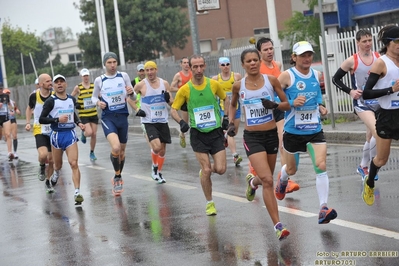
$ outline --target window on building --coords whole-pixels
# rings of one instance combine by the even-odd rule
[[[210,40],[201,40],[200,43],[200,52],[203,53],[208,53],[212,51],[212,41]]]
[[[263,35],[268,34],[270,33],[269,28],[255,28],[254,31],[254,35]]]
[[[69,56],[69,62],[70,64],[74,64],[76,66],[74,67],[80,68],[82,65],[82,54],[80,53],[78,54],[71,54],[67,55]]]

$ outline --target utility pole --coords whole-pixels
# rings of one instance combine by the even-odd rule
[[[125,66],[125,60],[123,46],[121,31],[119,13],[117,0],[114,0],[114,5],[115,19],[117,34],[118,43],[119,53],[120,65],[124,70]]]
[[[187,0],[187,4],[189,13],[190,25],[192,41],[193,49],[193,53],[196,54],[200,54],[200,46],[198,34],[198,29],[197,20],[196,11],[194,3],[195,0]]]
[[[0,63],[2,72],[3,80],[3,86],[4,88],[8,88],[7,78],[6,71],[6,67],[4,57],[3,47],[2,43],[2,39],[1,37],[2,33],[1,18],[0,19]]]
[[[266,2],[268,17],[269,27],[270,37],[273,41],[275,49],[275,54],[274,52],[275,60],[281,62],[283,65],[282,50],[282,49],[280,41],[278,35],[278,30],[276,17],[276,13],[274,0],[266,0]]]
[[[323,12],[322,7],[322,1],[318,0],[318,4],[320,23],[321,30],[322,44],[322,52],[323,50],[322,58],[324,58],[323,67],[324,65],[324,71],[325,89],[327,93],[329,99],[329,103],[331,116],[331,124],[333,129],[335,129],[335,120],[333,107],[332,94],[330,87],[330,79],[328,62],[327,49],[325,34],[325,29]]]

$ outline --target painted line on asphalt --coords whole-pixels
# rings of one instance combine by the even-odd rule
[[[186,190],[191,190],[196,189],[198,188],[193,186],[181,184],[175,182],[171,182],[167,181],[167,182],[163,184],[159,184],[159,185],[163,185],[170,186]],[[150,176],[136,175],[130,175],[131,177],[146,181],[149,181],[153,183],[155,182]]]
[[[377,235],[395,239],[399,241],[399,233],[397,232],[383,229],[372,226],[346,221],[344,220],[336,219],[330,222],[330,223],[349,228]]]
[[[372,226],[362,224],[348,221],[339,219],[335,219],[330,222],[330,224],[333,224],[347,228],[349,228],[360,231],[386,237],[395,239],[399,240],[399,233],[397,232],[383,229]],[[308,218],[318,216],[317,214],[309,212],[299,210],[285,207],[283,206],[277,206],[279,207],[279,211],[286,213],[304,217]],[[264,208],[266,208],[265,205]]]
[[[230,200],[243,203],[248,203],[249,201],[245,198],[240,197],[231,195],[228,194],[215,191],[213,191],[212,194],[213,196]]]
[[[296,209],[286,207],[282,206],[278,206],[278,210],[282,212],[283,212],[295,215],[307,218],[312,217],[319,216],[316,214],[312,213]],[[266,208],[265,205],[264,208]]]

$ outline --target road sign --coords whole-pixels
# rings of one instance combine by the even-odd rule
[[[196,0],[196,8],[197,12],[203,12],[209,10],[215,10],[220,9],[220,1],[218,0]]]

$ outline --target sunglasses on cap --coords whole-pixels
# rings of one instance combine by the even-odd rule
[[[399,38],[385,38],[389,40],[390,40],[396,44],[399,44]]]
[[[219,64],[223,67],[231,65],[229,64],[231,63],[228,63],[224,64]]]

